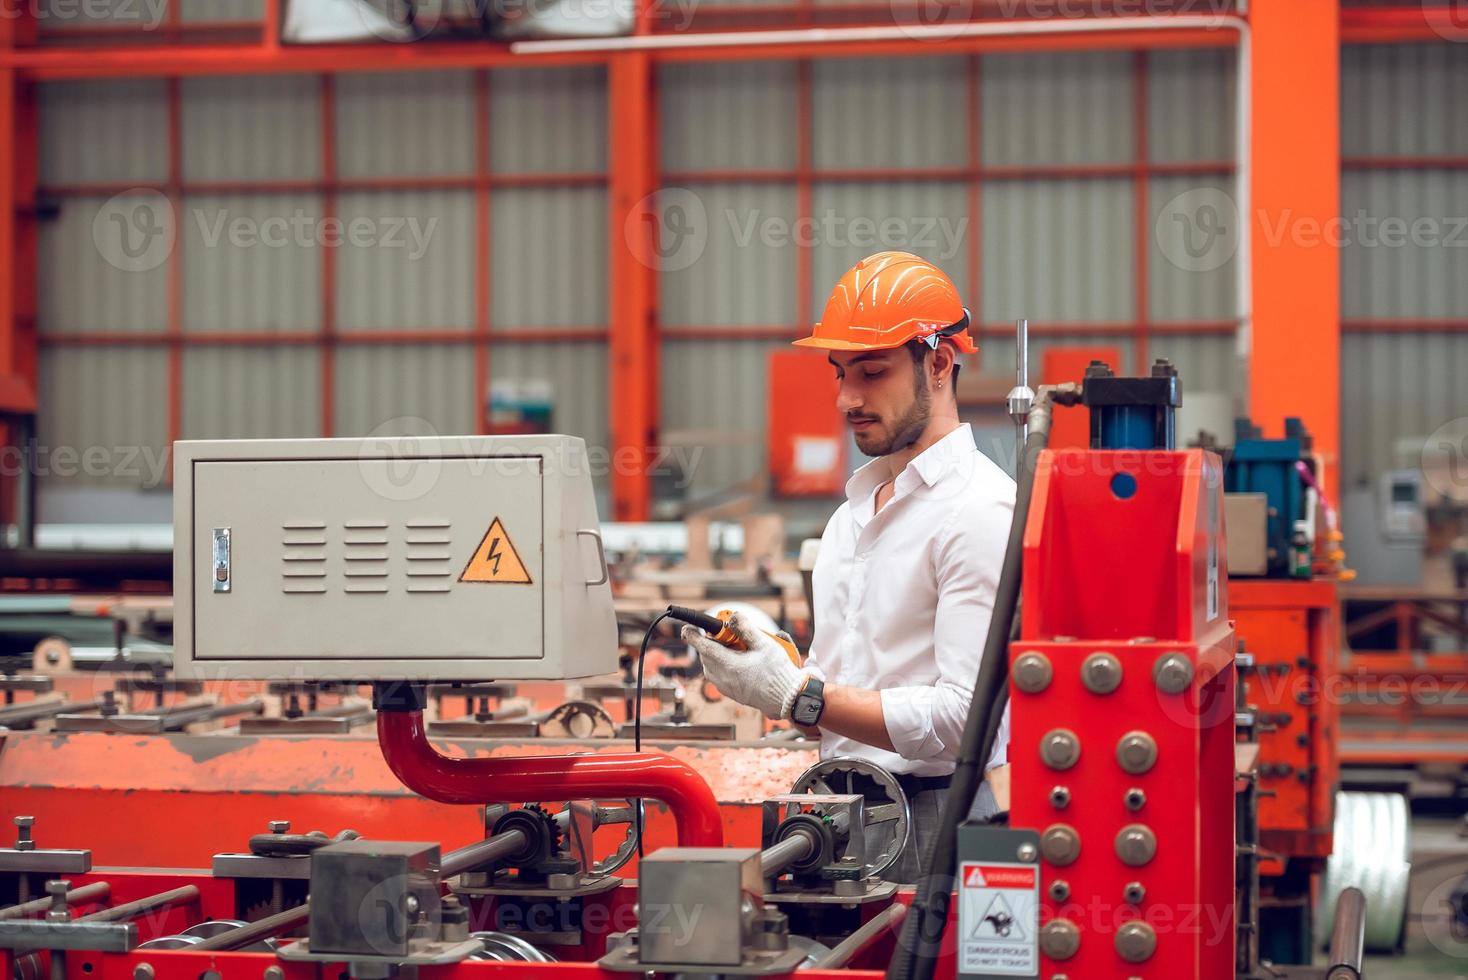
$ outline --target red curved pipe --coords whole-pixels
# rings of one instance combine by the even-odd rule
[[[406,787],[423,796],[444,803],[473,804],[644,797],[662,800],[674,815],[680,846],[723,847],[722,825],[716,799],[706,781],[690,766],[668,756],[650,753],[462,759],[443,756],[429,743],[421,712],[378,711],[377,724],[380,747],[389,768]]]

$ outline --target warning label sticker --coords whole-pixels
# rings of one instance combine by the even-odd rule
[[[460,582],[529,584],[533,581],[504,529],[500,519],[496,516],[459,578]]]
[[[959,972],[969,975],[1001,977],[1036,977],[1039,971],[1038,944],[1039,881],[1037,868],[1032,865],[979,862],[965,862],[961,868],[958,945]]]

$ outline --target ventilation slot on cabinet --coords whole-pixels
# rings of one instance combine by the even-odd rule
[[[344,551],[343,592],[350,594],[383,594],[388,592],[387,578],[389,573],[388,524],[380,521],[353,521],[344,523]]]
[[[406,591],[410,593],[448,593],[454,578],[451,545],[451,525],[449,521],[435,518],[416,518],[406,522],[405,529],[407,577]]]
[[[281,589],[284,594],[322,594],[326,592],[326,524],[319,522],[291,522],[282,525],[282,552]]]

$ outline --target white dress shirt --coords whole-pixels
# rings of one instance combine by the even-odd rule
[[[880,690],[886,725],[895,754],[822,729],[820,757],[858,757],[898,774],[943,775],[953,771],[990,621],[1014,507],[1015,481],[976,448],[970,425],[963,424],[912,460],[895,479],[891,498],[876,512],[875,494],[890,474],[886,460],[875,460],[855,472],[846,485],[847,501],[835,512],[824,532],[813,573],[814,633],[807,664],[830,684]],[[1009,734],[1008,707],[988,767],[1005,764]]]

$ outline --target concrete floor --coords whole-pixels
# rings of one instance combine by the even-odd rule
[[[1423,980],[1445,978],[1468,980],[1468,940],[1455,939],[1448,930],[1444,906],[1453,883],[1468,871],[1468,839],[1457,836],[1458,821],[1450,818],[1418,817],[1413,824],[1413,863],[1415,869],[1410,897],[1407,952],[1404,956],[1367,958],[1366,980]]]

